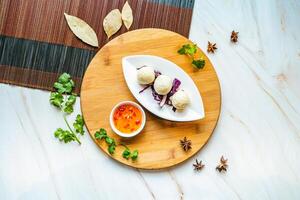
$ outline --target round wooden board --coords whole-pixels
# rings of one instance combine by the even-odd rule
[[[91,136],[99,147],[110,156],[114,159],[126,165],[137,168],[144,169],[160,169],[173,166],[186,160],[192,156],[204,146],[213,132],[218,120],[220,112],[221,100],[220,88],[218,78],[210,61],[199,48],[196,56],[203,55],[206,62],[204,69],[200,70],[195,70],[191,65],[191,61],[187,56],[178,54],[177,51],[183,44],[192,43],[188,39],[176,33],[170,31],[159,29],[140,29],[128,32],[114,39],[101,48],[91,62],[84,76],[81,88],[81,107],[87,128]],[[130,92],[126,84],[123,76],[121,60],[123,56],[134,55],[138,54],[154,55],[162,57],[175,63],[191,76],[200,91],[203,100],[205,111],[205,118],[201,120],[190,122],[173,122],[158,118],[146,110],[147,120],[144,130],[136,137],[129,139],[123,139],[113,133],[109,123],[109,115],[114,105],[121,101],[130,100],[137,102]],[[132,150],[137,149],[139,153],[138,161],[133,161],[122,158],[122,153],[125,147],[117,146],[115,154],[112,156],[108,153],[106,141],[96,141],[93,134],[100,128],[105,128],[110,136],[116,140],[117,144],[124,143]],[[187,152],[183,151],[178,141],[185,136],[192,141],[192,149]]]

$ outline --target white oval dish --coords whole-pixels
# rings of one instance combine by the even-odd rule
[[[118,135],[122,137],[124,137],[128,138],[133,137],[139,134],[143,129],[145,125],[146,121],[146,116],[144,111],[142,107],[138,104],[134,102],[130,101],[123,101],[121,102],[120,102],[114,106],[110,114],[110,125],[113,131]],[[116,128],[114,124],[113,117],[115,110],[120,106],[125,104],[127,104],[132,105],[136,107],[141,111],[142,115],[142,122],[140,128],[135,131],[134,132],[129,134],[130,133],[124,133],[120,131]]]
[[[127,84],[129,89],[133,95],[147,110],[161,118],[166,119],[172,121],[193,121],[198,120],[204,118],[205,114],[202,99],[197,87],[189,75],[185,72],[178,66],[174,63],[161,57],[149,55],[136,55],[124,57],[122,60],[123,73]],[[150,88],[145,90],[142,94],[138,93],[145,87],[139,84],[137,80],[137,69],[143,65],[150,66],[173,79],[176,78],[180,80],[181,84],[179,88],[184,90],[188,93],[190,100],[190,104],[182,111],[178,111],[174,112],[171,106],[166,105],[161,108],[157,102],[153,98]]]

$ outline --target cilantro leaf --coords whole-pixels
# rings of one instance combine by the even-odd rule
[[[58,79],[58,82],[64,84],[70,81],[71,77],[68,73],[64,73],[60,75]]]
[[[123,152],[122,154],[123,158],[128,159],[130,158],[131,153],[129,149],[127,147]]]
[[[73,111],[73,105],[75,104],[76,100],[76,96],[74,95],[70,95],[66,101],[64,105],[65,106],[64,108],[64,112],[68,114],[72,113]]]
[[[76,100],[76,96],[72,94],[73,95],[70,95],[65,103],[65,106],[70,106],[75,104]]]
[[[61,93],[55,92],[51,92],[50,95],[50,103],[55,106],[60,108],[62,105],[63,101],[63,97]]]
[[[73,105],[75,104],[76,100],[76,96],[73,94],[71,94],[74,87],[75,85],[69,74],[65,73],[63,73],[58,79],[58,81],[54,83],[53,87],[56,89],[56,92],[51,93],[50,96],[50,103],[54,105],[61,108],[65,113],[69,114],[73,112]],[[62,94],[70,94],[72,95],[68,96],[68,99],[64,101]],[[62,107],[63,101],[64,103],[63,109]]]
[[[104,128],[100,128],[100,130],[95,132],[95,134],[94,135],[97,140],[100,140],[104,139],[108,146],[108,151],[111,155],[115,152],[116,144],[114,139],[108,136],[106,130]]]
[[[63,136],[65,135],[65,131],[63,129],[59,128],[54,132],[54,136],[60,140],[60,141],[63,140],[64,137]]]
[[[81,115],[78,114],[74,123],[73,122],[73,126],[76,132],[81,134],[82,136],[84,133],[84,128],[83,130],[84,125],[84,121]]]
[[[138,157],[138,150],[134,150],[131,155],[131,159],[134,160],[136,160]]]
[[[195,44],[191,45],[188,45],[188,48],[186,48],[186,53],[192,56],[197,52],[197,45]]]
[[[54,136],[60,140],[58,141],[65,141],[63,142],[68,143],[72,141],[77,141],[80,145],[81,143],[74,133],[71,132],[67,130],[64,130],[60,128],[59,128],[54,132]]]
[[[114,144],[109,146],[108,147],[108,151],[111,155],[114,154],[116,145]]]
[[[70,114],[74,111],[72,106],[67,106],[69,107],[65,107],[64,110],[65,113]]]
[[[72,80],[70,75],[68,73],[64,73],[59,76],[57,82],[55,82],[53,86],[56,90],[56,92],[51,92],[49,102],[53,105],[60,108],[62,112],[69,114],[73,112],[73,107],[76,101],[76,97],[72,92],[73,89],[75,85],[73,80]],[[66,143],[73,141],[75,141],[81,144],[80,140],[78,138],[76,133],[80,133],[82,136],[84,133],[84,121],[81,115],[77,115],[75,122],[73,124],[75,131],[71,128],[66,118],[66,115],[64,115],[64,120],[68,128],[68,130],[64,130],[60,128],[59,128],[54,132],[54,136],[60,140],[60,141],[64,141]],[[67,99],[64,99],[63,93],[64,94],[68,94]]]
[[[64,84],[65,92],[69,94],[70,93],[72,92],[73,88],[75,85],[73,81],[74,80],[70,80],[70,81]]]
[[[103,128],[99,128],[101,129],[99,130],[101,134],[106,135],[107,135],[107,131]]]
[[[190,45],[192,44],[186,44],[182,46],[177,52],[182,55],[186,54],[187,55],[193,56],[197,51],[197,45],[195,44]]]
[[[201,59],[197,60],[193,60],[192,62],[192,65],[198,69],[202,69],[205,65],[205,60]]]
[[[70,94],[72,92],[73,88],[75,85],[73,80],[72,80],[70,75],[66,73],[64,73],[58,78],[58,82],[55,82],[53,87],[57,90],[57,92],[61,93],[64,94],[62,93]]]
[[[115,143],[114,139],[109,137],[106,137],[105,140],[108,145],[114,145]]]
[[[106,138],[107,137],[107,133],[105,129],[101,128],[100,129],[100,130],[96,132],[95,133],[94,135],[96,139],[101,140],[102,138]]]
[[[62,94],[66,92],[66,89],[65,89],[63,84],[56,82],[55,82],[53,87],[57,90],[57,92],[61,93]]]
[[[186,52],[184,46],[180,48],[177,52],[182,55],[186,54]]]
[[[133,161],[137,159],[138,155],[138,151],[136,150],[135,149],[132,153],[130,150],[126,145],[121,143],[121,145],[125,147],[125,149],[122,154],[122,157],[128,160],[130,157]]]
[[[195,44],[184,44],[177,52],[182,55],[188,55],[190,56],[192,60],[192,64],[195,68],[200,69],[202,69],[205,65],[205,61],[204,59],[200,59],[196,60],[194,56],[197,51],[197,45]]]

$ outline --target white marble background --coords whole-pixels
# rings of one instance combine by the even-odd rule
[[[123,199],[160,199],[164,200],[175,199],[300,199],[300,126],[300,0],[249,0],[245,1],[229,0],[196,0],[192,22],[190,38],[205,50],[208,40],[217,43],[218,49],[216,54],[209,56],[215,67],[221,83],[222,93],[222,110],[220,119],[214,134],[204,149],[193,158],[178,167],[158,172],[140,171],[120,165],[103,154],[95,145],[88,134],[81,138],[83,145],[59,143],[53,136],[53,131],[58,127],[65,127],[61,114],[48,104],[49,92],[0,84],[0,200],[13,199]],[[229,159],[229,171],[225,174],[220,174],[214,169],[222,153]],[[199,173],[194,172],[192,166],[195,158],[202,159],[207,166]],[[240,32],[239,44],[231,44],[229,40],[230,33],[233,29]],[[72,119],[80,112],[79,97],[75,109]]]

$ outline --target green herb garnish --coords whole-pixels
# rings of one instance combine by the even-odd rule
[[[59,108],[61,108],[63,101],[63,95],[61,93],[55,92],[51,92],[50,95],[50,103],[55,106]]]
[[[76,97],[75,94],[72,94],[72,91],[75,85],[74,84],[73,80],[72,80],[70,75],[66,73],[63,73],[63,74],[59,76],[58,81],[54,83],[54,86],[53,86],[56,91],[50,93],[50,103],[55,106],[61,109],[64,113],[69,114],[70,114],[74,111],[73,107],[76,101]],[[67,94],[70,96],[66,96],[64,100],[63,94]]]
[[[72,91],[75,85],[72,79],[71,80],[71,76],[67,73],[63,73],[58,79],[58,81],[54,83],[54,86],[53,86],[57,91],[58,92],[62,94],[67,93],[65,94],[70,94]]]
[[[114,154],[116,146],[115,140],[107,135],[107,133],[105,129],[104,128],[100,128],[98,132],[97,130],[94,135],[94,136],[97,140],[101,140],[104,139],[108,146],[108,151],[111,155]]]
[[[111,155],[114,154],[116,146],[114,145],[109,145],[108,147],[108,151]]]
[[[133,161],[136,160],[138,157],[138,150],[134,150],[132,153],[130,150],[126,145],[122,144],[123,147],[124,145],[125,149],[122,154],[123,158],[127,159],[127,161],[130,157]]]
[[[123,157],[124,158],[129,159],[131,154],[130,150],[127,148],[123,151],[122,155]]]
[[[198,69],[202,69],[205,65],[205,60],[201,59],[197,60],[193,60],[192,62],[192,65]]]
[[[115,143],[114,139],[107,136],[105,139],[106,143],[109,145],[114,145]]]
[[[68,114],[72,113],[73,111],[73,105],[75,104],[76,100],[76,96],[72,94],[73,95],[68,96],[67,100],[65,101],[64,108],[64,112]]]
[[[117,146],[115,140],[107,135],[107,131],[103,128],[100,128],[98,132],[97,130],[94,135],[95,139],[100,140],[104,140],[108,146],[108,151],[111,155],[114,154],[116,147]],[[121,145],[125,147],[125,149],[122,154],[122,157],[126,159],[132,158],[130,159],[135,160],[138,158],[138,151],[136,150],[135,149],[132,153],[130,150],[126,145],[122,144]]]
[[[192,44],[186,44],[182,46],[178,51],[179,54],[184,55],[188,55],[193,56],[197,51],[197,45],[195,44],[190,45]]]
[[[134,150],[131,155],[131,159],[134,160],[136,160],[138,157],[138,150]]]
[[[76,133],[80,133],[82,136],[84,133],[84,127],[83,129],[84,125],[84,121],[82,116],[78,114],[74,123],[73,124],[74,130],[75,128]]]
[[[54,133],[54,136],[60,140],[60,141],[64,141],[66,143],[73,141],[77,141],[80,145],[81,143],[76,134],[76,133],[79,134],[83,135],[84,133],[84,121],[81,115],[77,115],[75,122],[73,124],[75,131],[73,131],[68,122],[65,115],[73,113],[73,107],[76,101],[76,95],[71,93],[75,85],[73,80],[72,80],[70,75],[66,73],[63,73],[63,74],[59,76],[58,81],[54,83],[54,86],[53,86],[56,91],[50,93],[50,100],[49,98],[50,103],[61,110],[64,114],[63,118],[69,130],[63,130],[62,128],[58,128]],[[65,94],[65,99],[64,97]]]
[[[69,130],[64,130],[60,128],[59,128],[54,132],[54,136],[60,140],[60,141],[64,141],[66,143],[73,141],[77,141],[80,145],[81,143],[80,141],[74,132],[68,131]]]
[[[101,128],[99,128],[101,129],[94,134],[94,135],[96,139],[100,140],[107,137],[107,133],[105,129]]]
[[[177,52],[181,55],[188,55],[192,60],[192,64],[191,62],[192,66],[193,66],[198,69],[202,69],[205,65],[205,60],[203,58],[197,59],[195,59],[195,55],[197,51],[197,45],[195,44],[184,44]]]

